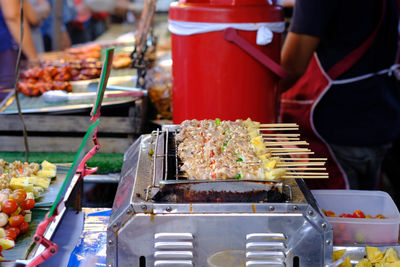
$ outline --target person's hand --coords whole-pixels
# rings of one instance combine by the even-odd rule
[[[61,50],[64,50],[71,47],[72,44],[71,41],[70,37],[67,31],[61,31],[60,42],[61,40]]]
[[[27,67],[30,68],[34,68],[32,67],[39,66],[40,64],[40,59],[38,57],[34,58],[28,59],[27,63]]]

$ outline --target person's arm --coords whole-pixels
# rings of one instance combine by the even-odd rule
[[[280,81],[280,92],[282,93],[286,91],[292,87],[301,77],[305,72],[312,56],[316,49],[319,43],[320,39],[316,37],[308,35],[289,32],[286,38],[282,49],[281,56],[281,66],[288,71],[289,75],[287,78]]]
[[[27,22],[26,18],[24,18],[24,29],[23,42],[24,43],[20,44],[20,5],[18,0],[0,0],[1,10],[7,26],[12,36],[17,43],[21,45],[22,50],[27,58],[31,61],[37,60],[37,55],[32,39],[30,28]]]
[[[29,1],[25,0],[23,2],[23,6],[24,16],[29,24],[35,27],[39,25],[40,22],[34,7],[33,6]]]

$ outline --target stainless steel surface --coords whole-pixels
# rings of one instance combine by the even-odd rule
[[[164,158],[169,156],[162,152],[164,146],[154,134],[142,136],[125,154],[121,177],[108,227],[107,266],[208,266],[207,259],[218,252],[229,251],[242,251],[246,266],[280,266],[293,267],[300,266],[315,267],[328,266],[332,260],[332,229],[320,212],[302,181],[290,180],[285,181],[292,190],[293,197],[291,201],[281,203],[237,202],[218,203],[212,202],[186,203],[158,202],[146,197],[149,186],[153,186],[151,196],[158,190],[168,165]]]

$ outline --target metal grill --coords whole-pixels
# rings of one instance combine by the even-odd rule
[[[221,254],[238,252],[245,266],[264,266],[295,267],[300,266],[315,267],[328,266],[332,259],[332,229],[321,214],[313,198],[302,180],[286,179],[285,183],[290,184],[293,191],[293,198],[287,201],[277,202],[256,201],[250,187],[260,187],[266,192],[274,186],[284,188],[282,183],[272,183],[265,181],[194,181],[180,180],[179,162],[174,141],[176,129],[170,131],[159,131],[152,134],[142,136],[125,154],[123,169],[108,228],[107,265],[114,266],[208,266],[208,261]],[[229,199],[221,204],[218,198],[213,198],[212,188],[230,189],[220,191]],[[192,199],[177,199],[187,193],[206,198],[202,198],[197,202]],[[146,189],[154,189],[155,195],[149,193],[149,199],[142,197]],[[246,194],[250,196],[246,201],[241,201]],[[157,194],[167,198],[157,199]]]
[[[256,202],[264,201],[273,202],[279,202],[290,201],[292,197],[292,190],[290,186],[285,184],[281,181],[249,180],[238,180],[234,179],[220,180],[190,180],[184,177],[185,172],[181,170],[182,163],[178,156],[178,144],[175,138],[179,130],[178,126],[170,126],[162,131],[158,130],[152,133],[153,138],[152,140],[154,149],[153,162],[153,175],[152,184],[148,186],[147,190],[146,201],[151,198],[156,201],[169,202]]]

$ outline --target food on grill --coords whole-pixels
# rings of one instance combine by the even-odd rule
[[[277,157],[271,158],[269,155],[259,131],[259,123],[249,120],[225,121],[217,120],[185,120],[180,126],[180,131],[175,138],[179,142],[178,149],[178,155],[183,163],[181,169],[187,173],[189,179],[213,180],[218,179],[245,179],[268,180],[277,179],[285,175],[285,169],[275,168],[279,158]]]
[[[132,64],[131,53],[127,52],[123,52],[125,53],[120,53],[115,55],[113,59],[112,66],[113,68],[117,69],[129,67]]]
[[[9,163],[0,158],[0,190],[5,188],[5,192],[0,193],[0,200],[3,194],[7,194],[7,198],[12,193],[6,190],[24,189],[27,192],[31,192],[35,197],[39,197],[49,186],[52,178],[56,177],[56,166],[48,161],[43,161],[40,165],[36,163],[32,163],[28,164],[27,162],[21,163],[20,161],[16,161],[12,163]]]
[[[91,44],[87,45],[70,48],[66,50],[66,58],[71,59],[80,59],[91,58],[100,59],[102,46],[98,44]]]
[[[47,91],[54,90],[63,90],[68,92],[72,91],[72,85],[68,82],[72,81],[92,79],[98,78],[101,73],[102,64],[98,59],[92,58],[83,58],[85,59],[74,60],[42,61],[40,65],[27,70],[21,73],[21,79],[17,86],[18,91],[28,96],[38,96]]]
[[[0,159],[0,190],[8,188],[10,184],[11,179],[14,177],[29,176],[38,172],[40,167],[39,164],[35,163],[21,163],[20,161],[16,161],[12,163],[9,163],[2,159]]]

